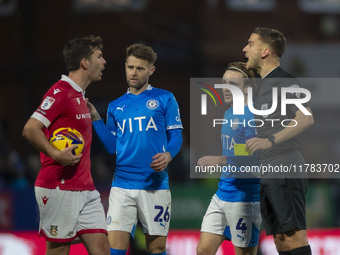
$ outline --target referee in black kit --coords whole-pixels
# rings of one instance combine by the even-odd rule
[[[273,235],[276,247],[280,255],[292,254],[307,255],[311,254],[311,249],[308,243],[306,231],[305,195],[308,181],[305,175],[298,178],[290,178],[291,176],[281,174],[275,178],[267,178],[262,174],[261,183],[261,214],[267,235]],[[304,112],[293,104],[287,105],[287,115],[281,116],[281,103],[280,96],[278,96],[278,102],[276,110],[268,116],[256,115],[255,118],[262,120],[264,124],[257,128],[258,138],[254,138],[247,141],[247,149],[253,153],[257,150],[260,163],[265,166],[287,166],[292,165],[299,166],[305,163],[296,137],[311,126],[314,122],[310,107],[306,107]],[[262,80],[260,90],[255,100],[254,108],[258,110],[272,109],[272,93],[273,87],[277,87],[280,95],[281,87],[297,87],[297,81],[292,75],[280,68],[280,59],[285,49],[285,38],[282,33],[274,29],[268,28],[256,27],[250,37],[248,43],[243,50],[247,59],[247,68],[257,71],[262,78],[272,78]],[[286,93],[290,98],[299,100],[298,93]],[[282,123],[284,119],[288,120],[283,127]],[[266,121],[266,119],[275,121]]]

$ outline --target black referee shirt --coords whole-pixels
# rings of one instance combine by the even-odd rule
[[[258,137],[265,138],[278,132],[283,129],[290,123],[289,119],[294,119],[296,111],[300,110],[294,105],[288,103],[285,116],[281,115],[281,87],[299,86],[298,80],[292,75],[281,68],[277,67],[264,78],[260,82],[260,88],[254,104],[255,109],[260,110],[270,109],[273,101],[273,87],[278,87],[278,102],[276,110],[271,114],[269,116],[255,115],[255,119],[261,120],[256,123]],[[279,156],[288,151],[297,150],[299,149],[299,144],[296,136],[291,139],[276,145],[268,149],[259,151],[258,156],[260,160]],[[298,98],[296,93],[287,93],[286,98]]]

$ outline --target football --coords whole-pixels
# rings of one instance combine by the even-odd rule
[[[60,150],[61,150],[75,144],[79,146],[71,152],[75,155],[79,155],[82,153],[85,143],[84,139],[80,132],[75,129],[69,128],[60,128],[56,130],[55,130],[49,140],[52,145],[56,148]]]

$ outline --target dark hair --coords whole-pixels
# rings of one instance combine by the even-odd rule
[[[98,36],[91,35],[87,37],[76,38],[71,40],[65,44],[63,51],[63,56],[66,67],[68,72],[78,70],[80,67],[80,63],[83,58],[90,59],[91,55],[93,54],[95,50],[102,50],[103,47],[102,38]]]
[[[242,62],[231,62],[227,67],[226,71],[228,70],[240,72],[246,80],[245,81],[247,84],[248,85],[252,86],[255,92],[257,90],[257,86],[255,80],[255,75],[253,71],[246,68],[246,63]]]
[[[157,55],[154,51],[150,46],[146,46],[142,44],[133,44],[126,48],[126,58],[130,57],[128,56],[133,56],[140,59],[147,60],[151,65],[155,65],[154,64],[157,59]]]
[[[269,45],[270,47],[280,59],[283,54],[285,49],[286,40],[283,34],[279,31],[275,29],[262,27],[256,27],[253,32],[253,33],[258,34],[261,40]]]

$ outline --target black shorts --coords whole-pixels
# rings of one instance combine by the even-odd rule
[[[287,176],[286,178],[261,178],[261,190],[260,194],[261,210],[263,225],[267,235],[273,235],[286,232],[293,230],[306,230],[306,215],[305,211],[306,205],[305,197],[307,189],[308,182],[307,178],[291,178],[291,176]],[[266,160],[266,163],[270,162],[272,164],[287,164],[287,162],[295,164],[303,164],[304,162],[302,155],[298,151],[298,154],[292,155],[289,152],[289,157],[282,156],[271,161]]]

